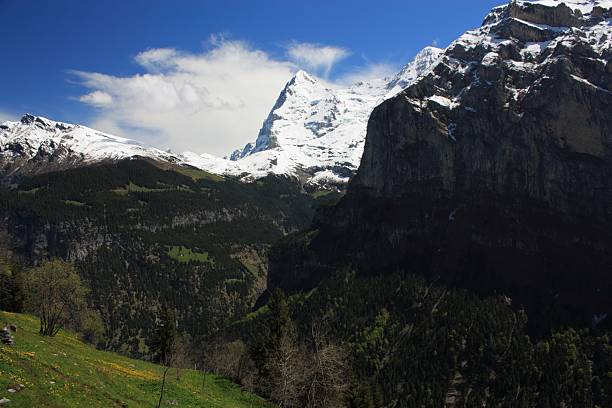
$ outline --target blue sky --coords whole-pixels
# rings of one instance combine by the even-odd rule
[[[303,68],[331,82],[341,83],[354,79],[391,73],[398,70],[425,46],[433,44],[444,47],[466,30],[479,26],[486,13],[501,2],[488,0],[370,1],[249,1],[61,0],[0,0],[0,90],[0,119],[15,118],[27,112],[69,122],[82,123],[166,148],[223,154],[255,138],[259,127],[285,82],[296,69]]]

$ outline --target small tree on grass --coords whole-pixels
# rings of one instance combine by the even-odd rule
[[[74,267],[68,263],[60,260],[44,261],[40,266],[32,269],[25,275],[26,302],[28,309],[40,318],[40,335],[54,336],[72,319],[76,319],[86,306],[86,297],[88,290],[84,285]]]
[[[173,368],[176,370],[176,376],[177,382],[180,378],[180,369],[186,367],[190,364],[188,343],[177,333],[176,315],[174,310],[163,307],[157,322],[151,343],[151,347],[154,353],[154,359],[165,366],[161,379],[160,396],[157,407],[161,407],[164,395],[168,372]]]
[[[98,312],[90,309],[85,309],[81,314],[79,323],[77,329],[81,334],[83,340],[89,343],[97,346],[105,340],[105,328],[103,320]]]
[[[241,340],[235,340],[230,342],[217,339],[214,344],[206,349],[204,365],[206,370],[216,374],[230,379],[249,391],[253,391],[254,383],[256,376],[256,369],[254,363],[250,357],[248,346]]]
[[[168,373],[173,367],[176,371],[176,381],[180,380],[181,372],[180,370],[188,366],[190,362],[189,355],[189,349],[187,344],[182,337],[175,337],[170,347],[167,351],[164,370],[162,375],[161,382],[160,396],[157,407],[161,407],[163,400]]]

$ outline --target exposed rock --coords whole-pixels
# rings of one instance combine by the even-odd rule
[[[30,124],[34,122],[36,118],[36,117],[30,114],[26,114],[21,118],[20,122],[23,124]]]
[[[558,31],[545,27],[540,27],[526,23],[520,20],[512,18],[508,18],[503,20],[495,26],[494,32],[504,38],[514,38],[524,42],[537,42],[550,41],[558,35]]]
[[[549,7],[544,5],[525,2],[512,2],[508,5],[507,12],[508,16],[537,24],[541,24],[556,27],[579,27],[583,21],[581,12],[577,10],[576,11],[569,7],[563,2],[559,3],[556,7]]]
[[[9,329],[5,326],[0,332],[0,342],[3,344],[9,345],[13,345],[14,341],[13,338],[10,333]]]

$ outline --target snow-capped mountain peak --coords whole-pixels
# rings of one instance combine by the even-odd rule
[[[408,86],[424,73],[439,59],[443,52],[443,50],[429,45],[419,52],[414,59],[414,60],[404,66],[401,71],[397,74],[388,82],[386,86],[389,91],[388,95],[389,97],[399,92]]]
[[[160,150],[146,147],[140,142],[112,135],[79,125],[53,121],[44,117],[25,114],[18,122],[7,121],[0,125],[0,151],[5,155],[13,149],[13,153],[19,152],[28,156],[33,157],[44,152],[52,153],[56,146],[62,146],[67,154],[80,156],[84,159],[91,158],[102,158],[117,159],[139,155],[148,156],[168,156],[169,154]]]
[[[18,121],[8,121],[0,124],[0,169],[4,174],[9,175],[19,171],[23,173],[34,173],[55,170],[107,160],[118,160],[138,156],[178,163],[182,161],[179,156],[161,150],[146,146],[139,142],[98,131],[84,126],[54,121],[43,117],[26,114]]]
[[[483,26],[494,24],[499,22],[504,19],[511,18],[523,21],[532,21],[534,18],[544,25],[551,26],[580,27],[585,21],[595,18],[599,18],[603,17],[604,13],[612,7],[612,0],[512,0],[510,3],[493,8],[483,21]]]
[[[299,116],[302,112],[298,109],[291,109],[297,105],[308,105],[315,101],[326,97],[329,90],[319,81],[301,69],[293,77],[285,86],[259,132],[255,145],[247,144],[239,155],[233,155],[233,159],[236,160],[263,150],[273,149],[279,146],[279,136],[285,136],[284,132],[281,132],[273,126],[277,121],[283,119],[289,121],[299,120]]]
[[[411,84],[431,66],[443,51],[434,47],[426,47],[396,75],[367,82],[360,82],[348,87],[333,86],[301,70],[286,84],[260,130],[256,141],[230,154],[230,160],[234,162],[229,165],[220,160],[213,160],[207,155],[205,165],[209,171],[227,173],[249,178],[256,178],[270,173],[297,176],[310,183],[321,184],[343,184],[357,170],[363,149],[368,118],[374,107],[386,99],[393,96]]]
[[[303,70],[298,70],[294,76],[289,82],[289,84],[293,85],[294,84],[301,84],[308,83],[315,84],[319,81]]]

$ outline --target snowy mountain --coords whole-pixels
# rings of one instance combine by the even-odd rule
[[[448,283],[480,293],[507,294],[515,305],[525,305],[530,316],[539,316],[543,328],[552,321],[550,312],[581,320],[586,328],[596,316],[612,316],[612,72],[612,1],[542,0],[533,2],[515,1],[490,11],[480,28],[466,32],[448,47],[441,58],[415,83],[377,106],[370,116],[365,147],[357,174],[350,180],[345,197],[335,206],[319,214],[311,229],[273,253],[269,261],[268,290],[280,287],[285,293],[310,291],[319,282],[347,266],[358,273],[371,274],[413,270],[437,283]]]
[[[179,156],[153,148],[147,147],[138,142],[104,133],[84,126],[52,121],[45,118],[26,114],[17,122],[6,121],[0,125],[0,170],[6,177],[16,173],[27,174],[32,174],[57,170],[108,160],[118,160],[133,157],[145,157],[180,164],[184,163],[183,159]]]
[[[299,71],[286,85],[264,123],[255,142],[247,144],[242,150],[235,151],[230,157],[230,161],[216,159],[208,155],[191,159],[199,162],[201,166],[213,172],[241,176],[247,178],[257,178],[270,173],[296,176],[310,184],[321,186],[346,183],[356,170],[362,155],[368,118],[374,107],[409,86],[435,62],[443,51],[433,47],[428,47],[423,50],[395,76],[366,82],[360,82],[346,88],[335,87],[325,83],[303,71]]]
[[[434,63],[443,50],[427,46],[395,76],[356,84],[346,88],[333,87],[300,70],[286,85],[264,123],[254,144],[249,144],[226,159],[211,155],[188,152],[176,154],[145,146],[139,142],[107,134],[84,126],[58,122],[27,114],[17,122],[6,122],[0,125],[0,168],[5,175],[44,172],[107,160],[116,160],[133,157],[145,157],[199,168],[219,174],[237,176],[245,180],[251,180],[273,174],[293,176],[315,185],[344,184],[357,169],[363,150],[368,117],[375,106],[405,88]]]

